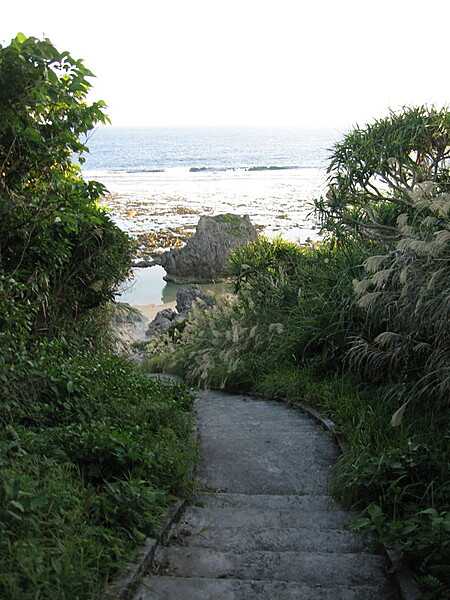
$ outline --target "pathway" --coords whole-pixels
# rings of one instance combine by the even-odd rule
[[[200,492],[175,529],[167,546],[159,548],[155,573],[145,578],[134,600],[390,600],[395,597],[386,577],[384,560],[369,551],[363,540],[345,529],[351,516],[337,506],[329,495],[330,471],[337,458],[337,451],[331,437],[310,418],[299,411],[280,403],[210,391],[202,393],[198,403],[198,416],[201,441]]]

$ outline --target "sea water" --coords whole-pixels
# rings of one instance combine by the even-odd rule
[[[132,234],[154,231],[193,231],[201,215],[212,215],[227,212],[248,216],[268,236],[280,235],[289,240],[302,242],[318,237],[318,228],[312,213],[312,201],[324,192],[326,184],[326,169],[332,146],[341,135],[338,130],[312,130],[289,128],[134,128],[102,127],[93,132],[88,141],[90,152],[83,167],[84,178],[98,180],[106,186],[110,194],[107,199],[113,220],[122,228]],[[138,273],[139,303],[145,298],[144,285],[152,291],[148,298],[164,301],[164,288],[163,273]],[[134,299],[132,290],[126,297],[132,304]]]

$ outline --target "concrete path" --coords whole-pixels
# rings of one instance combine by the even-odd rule
[[[200,492],[175,529],[167,546],[159,549],[155,572],[144,580],[133,600],[390,600],[396,598],[386,577],[384,559],[370,552],[362,539],[349,532],[346,526],[352,516],[338,507],[329,495],[330,471],[337,458],[337,450],[330,436],[309,417],[280,403],[215,392],[203,392],[198,403],[198,417],[201,441]]]

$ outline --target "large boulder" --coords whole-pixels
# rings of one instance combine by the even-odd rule
[[[166,280],[178,283],[191,283],[217,281],[227,276],[227,263],[230,252],[236,248],[249,242],[254,241],[257,237],[257,231],[247,215],[242,217],[237,215],[223,214],[212,217],[208,216],[200,217],[195,234],[187,240],[186,245],[179,249],[173,249],[164,253],[155,260],[167,271]]]

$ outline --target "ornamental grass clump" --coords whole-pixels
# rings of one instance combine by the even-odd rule
[[[436,193],[432,182],[415,187],[411,194],[418,209],[413,217],[403,213],[397,219],[398,240],[387,254],[367,258],[365,266],[366,277],[353,283],[358,304],[366,316],[365,326],[361,334],[352,338],[349,356],[350,365],[363,373],[365,377],[374,380],[388,377],[398,384],[396,390],[407,401],[432,399],[433,403],[447,402],[450,389],[450,316],[449,296],[450,292],[450,193]]]
[[[270,323],[266,326],[259,324],[257,315],[254,311],[255,305],[249,297],[244,307],[240,297],[230,295],[217,299],[213,307],[207,307],[198,300],[194,304],[187,322],[180,335],[176,330],[149,344],[147,350],[149,367],[158,367],[183,374],[188,381],[205,387],[209,386],[222,388],[242,386],[247,387],[251,384],[253,374],[259,355],[270,351],[279,345],[278,339],[284,330],[282,323]]]

